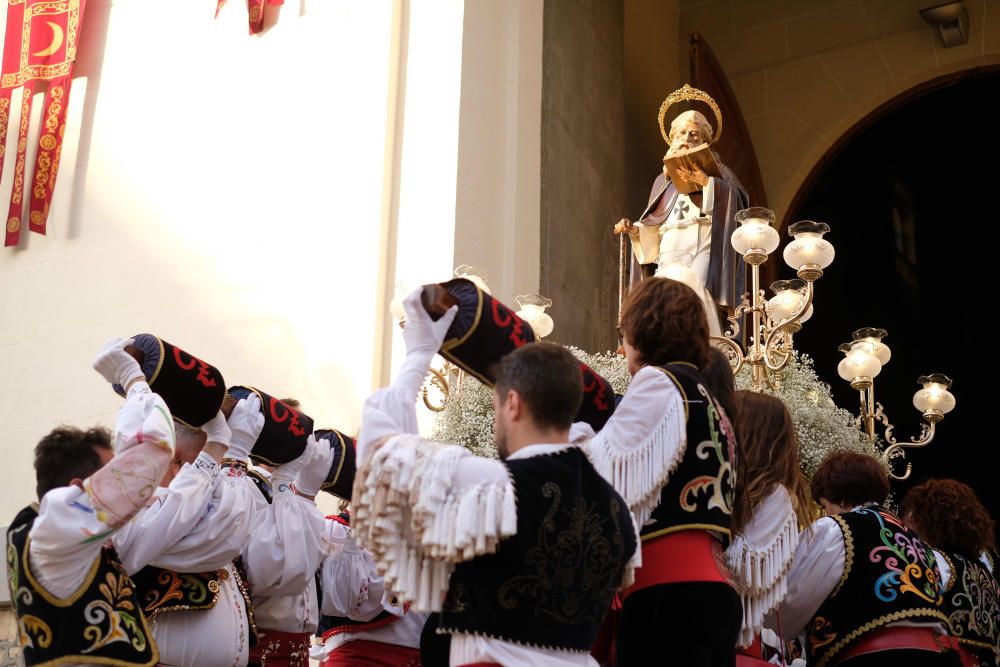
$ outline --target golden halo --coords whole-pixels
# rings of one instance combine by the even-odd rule
[[[664,125],[665,114],[670,107],[681,101],[699,101],[709,106],[715,115],[716,123],[712,139],[709,143],[715,143],[721,136],[723,123],[721,111],[718,105],[712,97],[702,90],[692,87],[688,84],[684,84],[681,88],[674,91],[665,99],[661,105],[658,116],[659,125],[663,139],[670,146],[669,134]]]

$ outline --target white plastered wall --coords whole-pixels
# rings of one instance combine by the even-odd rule
[[[363,399],[396,370],[403,341],[386,314],[397,285],[445,279],[459,262],[485,265],[500,299],[538,290],[538,196],[542,12],[541,0],[496,3],[467,0],[287,0],[261,36],[248,36],[245,3],[229,2],[216,20],[202,2],[171,3],[171,10],[140,0],[89,0],[48,236],[29,235],[21,248],[0,250],[0,451],[8,472],[0,497],[0,516],[10,517],[33,497],[32,445],[57,423],[111,426],[119,401],[89,364],[106,337],[152,331],[221,368],[229,384],[246,383],[301,400],[318,425],[356,431]],[[14,96],[7,160],[12,163],[20,99]],[[12,177],[10,163],[0,184],[0,206],[8,202]],[[38,97],[29,148],[37,141]]]

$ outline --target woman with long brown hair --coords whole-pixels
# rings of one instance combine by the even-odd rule
[[[731,666],[742,615],[739,596],[729,581],[723,552],[729,541],[733,497],[735,440],[727,413],[714,395],[701,372],[711,361],[708,326],[702,300],[687,286],[665,278],[649,278],[632,291],[623,309],[620,334],[633,381],[613,415],[596,436],[586,425],[575,424],[576,436],[586,435],[592,438],[584,445],[596,469],[617,488],[637,520],[642,546],[642,567],[636,571],[635,584],[625,591],[616,641],[618,666],[647,665],[653,661],[695,667]]]
[[[765,615],[780,603],[786,592],[785,578],[798,543],[799,530],[811,522],[810,503],[798,457],[798,445],[791,417],[784,403],[774,396],[748,391],[737,391],[735,397],[736,412],[735,427],[738,434],[737,458],[740,470],[736,485],[732,524],[734,539],[727,551],[727,561],[741,591],[744,612],[740,646],[748,647],[762,628]]]

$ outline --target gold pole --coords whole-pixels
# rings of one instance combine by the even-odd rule
[[[765,371],[762,364],[763,354],[760,338],[761,332],[761,314],[763,307],[761,303],[759,282],[760,280],[759,265],[755,262],[751,265],[752,277],[752,347],[751,360],[753,371],[753,389],[757,392],[762,391],[764,383],[763,375]]]

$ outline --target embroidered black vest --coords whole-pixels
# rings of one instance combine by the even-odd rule
[[[271,480],[259,470],[253,469],[249,469],[246,473],[247,478],[254,484],[269,504],[273,502],[273,489]]]
[[[506,461],[516,489],[517,511],[517,534],[501,542],[496,552],[457,565],[451,577],[448,595],[443,605],[438,632],[451,634],[462,633],[494,637],[519,644],[584,652],[590,649],[616,590],[621,585],[625,567],[638,545],[626,503],[596,471],[580,449],[573,447],[558,453]]]
[[[875,629],[897,621],[938,622],[947,623],[940,591],[940,577],[935,558],[930,548],[900,523],[894,515],[876,505],[832,517],[842,531],[845,548],[845,567],[840,582],[819,608],[806,629],[810,665],[824,666],[856,640]]]
[[[991,657],[1000,658],[1000,585],[983,563],[976,559],[970,559],[957,554],[942,554],[951,569],[951,576],[944,592],[944,612],[948,617],[951,634],[962,644],[980,654],[990,653]]]
[[[181,573],[152,566],[147,566],[132,576],[144,613],[148,619],[152,619],[161,612],[211,609],[217,604],[220,588],[220,572],[194,573]]]
[[[7,555],[8,579],[26,665],[55,665],[70,662],[85,664],[148,666],[157,664],[159,657],[152,634],[140,607],[133,583],[124,570],[113,548],[107,545],[93,562],[83,583],[67,598],[55,598],[40,585],[32,574],[29,555],[29,533],[38,513],[32,506],[19,512],[8,531]]]
[[[652,512],[649,519],[641,529],[641,539],[645,540],[684,530],[698,529],[715,531],[724,536],[723,547],[727,546],[729,541],[735,482],[735,440],[728,416],[706,387],[696,367],[686,363],[672,363],[660,369],[674,382],[684,399],[687,443],[683,457],[662,489],[659,504]]]

